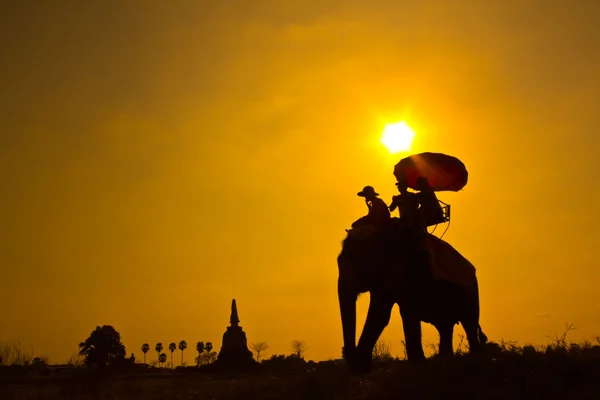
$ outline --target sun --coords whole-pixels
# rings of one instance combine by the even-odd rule
[[[415,135],[415,133],[405,121],[401,121],[403,122],[388,124],[385,126],[381,140],[381,143],[393,154],[403,151],[410,151]]]

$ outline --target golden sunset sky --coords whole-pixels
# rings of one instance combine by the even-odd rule
[[[438,194],[440,199],[452,205],[452,223],[444,238],[476,266],[480,285],[483,330],[490,338],[542,344],[572,321],[578,329],[567,338],[577,341],[600,335],[599,283],[600,125],[600,3],[592,0],[419,1],[411,0],[334,1],[314,0],[262,1],[53,1],[12,2],[2,6],[0,32],[3,55],[0,59],[0,267],[2,272],[0,341],[17,340],[56,363],[65,362],[97,325],[110,324],[120,331],[127,350],[141,360],[141,344],[188,340],[187,362],[192,361],[196,341],[212,341],[218,351],[228,322],[232,297],[237,299],[241,323],[250,342],[268,341],[267,355],[291,352],[290,343],[296,338],[308,342],[307,359],[321,360],[341,357],[342,337],[336,288],[338,255],[346,228],[367,210],[357,192],[370,183],[388,204],[396,193],[393,165],[408,154],[391,155],[379,142],[384,124],[404,120],[417,132],[412,152],[433,151],[454,155],[464,162],[471,176],[463,192]],[[392,353],[401,353],[401,320],[396,308],[383,337],[392,343]],[[369,297],[360,297],[359,325],[363,323]],[[437,333],[427,325],[423,341],[437,342]]]

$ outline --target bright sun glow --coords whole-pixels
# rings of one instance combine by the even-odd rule
[[[410,150],[416,133],[403,121],[398,123],[388,124],[385,126],[381,140],[381,142],[392,154]]]

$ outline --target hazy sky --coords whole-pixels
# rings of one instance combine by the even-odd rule
[[[441,151],[461,158],[471,174],[463,192],[439,194],[440,199],[452,204],[452,222],[445,238],[476,266],[480,284],[483,329],[491,339],[541,343],[572,321],[579,328],[568,336],[576,341],[600,335],[598,243],[600,148],[598,136],[600,121],[600,3],[592,0],[418,1],[295,1],[13,1],[2,5],[0,27],[0,266],[2,273],[0,340],[18,340],[55,362],[64,362],[97,325],[111,324],[120,331],[128,352],[141,359],[141,344],[188,340],[187,361],[191,361],[196,341],[212,341],[217,351],[229,319],[231,298],[237,299],[241,323],[250,341],[268,341],[268,353],[290,353],[290,341],[300,338],[310,344],[306,357],[317,360],[340,357],[342,338],[336,287],[336,258],[347,227],[367,210],[355,193],[371,183],[388,203],[395,192],[393,166],[405,154],[391,156],[378,142],[385,123],[406,120],[417,133],[412,152]],[[384,335],[400,353],[401,320],[396,310]],[[437,333],[427,326],[424,341],[437,342]],[[359,301],[364,320],[368,295]]]

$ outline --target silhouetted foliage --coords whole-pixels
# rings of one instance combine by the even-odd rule
[[[196,349],[199,355],[195,359],[197,366],[203,365],[207,365],[213,363],[217,357],[217,353],[212,351],[213,346],[211,342],[206,342],[206,344],[203,342],[197,342]]]
[[[183,374],[214,373],[213,365],[200,368],[178,368],[169,374],[163,374],[164,379],[155,379],[156,370],[139,371],[135,379],[107,379],[92,386],[78,379],[88,372],[74,368],[52,371],[51,367],[43,370],[59,379],[55,382],[41,383],[41,369],[31,368],[32,377],[14,376],[18,384],[0,383],[0,399],[71,399],[104,398],[161,400],[166,399],[340,399],[355,400],[395,398],[410,399],[597,399],[600,392],[600,346],[589,342],[571,343],[567,340],[563,344],[533,345],[520,346],[513,342],[488,342],[482,354],[474,357],[465,353],[449,359],[430,357],[417,367],[406,361],[395,361],[375,366],[373,373],[359,378],[349,377],[345,363],[339,359],[315,363],[291,356],[275,355],[263,361],[259,369],[267,373],[246,374],[239,379],[181,379]],[[4,374],[28,368],[2,368]],[[499,349],[492,358],[487,352],[492,349]],[[228,371],[225,376],[235,378]]]
[[[146,354],[150,349],[150,348],[148,343],[144,343],[141,349],[144,355],[144,364],[146,364]]]
[[[20,342],[11,342],[13,343],[0,342],[0,365],[25,365],[29,363],[33,358],[33,351],[28,351],[23,348]]]
[[[202,368],[179,368],[164,375],[166,379],[159,382],[152,379],[153,368],[145,371],[140,367],[132,377],[140,377],[138,373],[149,374],[148,379],[134,379],[123,384],[119,374],[106,374],[117,378],[117,383],[105,378],[97,388],[106,397],[127,399],[145,397],[149,399],[178,398],[197,398],[200,393],[203,398],[329,398],[350,399],[385,398],[399,393],[406,398],[597,398],[600,391],[600,337],[597,344],[586,341],[579,343],[569,342],[564,334],[549,344],[538,346],[527,344],[523,346],[514,341],[487,342],[478,356],[469,355],[461,337],[455,358],[447,359],[434,354],[416,368],[408,362],[392,360],[384,364],[376,363],[374,373],[359,379],[348,379],[346,363],[339,359],[316,363],[302,359],[297,354],[275,355],[263,360],[256,371],[246,376],[251,379],[237,379],[227,382],[209,379],[172,380],[167,377],[172,374],[194,373],[222,374],[233,377],[232,372],[219,370],[218,363],[212,364],[211,359],[216,353],[202,350]],[[0,398],[86,398],[90,396],[89,387],[68,383],[63,387],[63,381],[76,380],[88,374],[87,369],[67,368],[42,365],[44,357],[33,358],[30,367],[1,368]],[[39,386],[41,376],[51,379],[50,375],[59,377],[60,393],[54,389],[47,392]],[[385,360],[390,352],[390,345],[381,340],[375,347]],[[151,364],[171,365],[167,362],[168,354],[160,353],[158,361],[152,360]],[[12,379],[18,380],[18,385],[4,385]],[[79,392],[83,386],[87,392]],[[266,375],[267,381],[260,376]],[[59,397],[54,397],[52,391]]]
[[[293,341],[292,342],[292,353],[296,356],[301,359],[303,359],[306,351],[308,347],[306,343],[304,341],[300,340],[295,340]]]
[[[386,341],[380,337],[376,343],[373,349],[372,354],[373,361],[380,362],[384,362],[393,360],[393,357],[391,353],[391,345]]]
[[[173,365],[173,354],[177,347],[176,343],[173,342],[169,344],[169,350],[171,353],[171,368]]]
[[[269,358],[262,361],[261,365],[269,370],[276,371],[291,371],[304,370],[306,366],[306,361],[302,358],[298,357],[295,353],[287,356],[274,354]]]
[[[164,364],[167,360],[167,355],[165,353],[161,353],[158,360],[159,362],[159,366],[165,365]]]
[[[157,353],[158,360],[160,359],[160,354],[163,349],[163,345],[162,342],[158,342],[155,346],[155,350]],[[161,363],[160,362],[160,361],[157,362]]]
[[[84,363],[87,365],[100,365],[98,366],[114,365],[122,362],[126,356],[125,347],[121,341],[120,334],[111,325],[105,325],[101,327],[97,326],[96,328],[85,341],[79,344],[80,349],[79,354],[84,357]]]
[[[187,343],[185,340],[181,340],[183,341],[180,341],[178,347],[181,352],[181,365],[183,366],[184,363],[183,358],[184,351],[187,347]]]
[[[214,363],[216,360],[218,355],[217,352],[212,351],[208,351],[206,350],[196,358],[196,364],[199,366],[204,365],[208,365]]]
[[[31,365],[40,365],[45,364],[40,357],[35,357],[32,361]]]
[[[84,364],[84,358],[78,353],[74,353],[76,354],[72,354],[70,358],[67,361],[67,365],[72,366],[80,366]]]
[[[201,357],[202,354],[205,350],[205,346],[204,342],[197,342],[196,348],[198,355],[195,359],[196,359],[196,365],[200,365]]]
[[[250,349],[256,353],[256,361],[260,363],[260,354],[267,349],[268,349],[268,345],[266,342],[262,341],[260,342],[253,343],[250,345]]]

